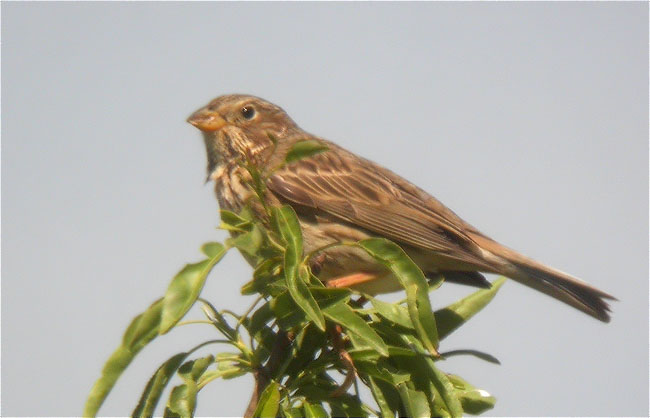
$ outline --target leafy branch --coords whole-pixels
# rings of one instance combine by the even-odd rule
[[[328,288],[311,272],[309,260],[320,251],[304,255],[299,219],[290,206],[264,207],[269,222],[253,215],[249,207],[239,213],[221,211],[221,227],[233,235],[224,244],[213,242],[202,245],[203,260],[185,266],[172,280],[164,296],[135,318],[128,327],[119,346],[107,361],[86,402],[84,416],[95,415],[122,373],[140,351],[156,337],[186,323],[179,322],[196,303],[200,304],[207,319],[193,322],[211,325],[219,337],[172,356],[156,370],[144,389],[132,416],[152,416],[172,378],[178,376],[181,382],[170,390],[164,411],[165,416],[194,416],[199,392],[214,380],[234,378],[251,372],[255,379],[255,388],[245,416],[319,417],[334,416],[432,416],[453,417],[481,413],[493,407],[495,398],[458,377],[441,371],[438,364],[448,355],[472,355],[495,363],[496,358],[475,350],[455,350],[440,354],[439,343],[489,303],[505,280],[500,278],[488,289],[480,290],[445,308],[433,311],[429,297],[430,290],[438,287],[428,283],[421,270],[398,245],[385,239],[375,238],[339,245],[355,245],[391,271],[405,289],[406,299],[400,303],[391,303],[344,288]],[[208,275],[229,249],[236,248],[254,265],[253,279],[242,287],[242,293],[256,296],[254,303],[241,315],[225,310],[219,310],[200,296]],[[284,165],[326,150],[304,140],[288,152]],[[266,177],[248,161],[247,166],[257,198],[263,202]],[[228,345],[231,351],[190,358],[198,350],[211,345]],[[359,397],[358,384],[368,386],[375,403],[370,405]],[[346,376],[342,383],[340,373]]]

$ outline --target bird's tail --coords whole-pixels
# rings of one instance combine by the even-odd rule
[[[484,246],[487,242],[481,243],[481,247],[488,249],[491,253],[507,261],[509,266],[501,273],[520,283],[544,293],[604,322],[610,322],[610,309],[605,300],[617,300],[613,296],[594,287],[568,274],[544,265],[520,254],[493,241]]]
[[[542,292],[574,307],[604,322],[610,322],[610,308],[604,299],[617,300],[614,297],[578,279],[567,274],[535,262],[518,263],[517,261],[513,262],[518,271],[512,278],[521,283]]]

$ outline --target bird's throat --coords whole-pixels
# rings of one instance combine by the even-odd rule
[[[212,180],[213,174],[217,168],[220,162],[220,155],[217,143],[218,141],[217,134],[210,132],[204,132],[203,134],[207,157],[207,173],[206,182]]]

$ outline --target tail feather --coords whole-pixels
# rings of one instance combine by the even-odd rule
[[[610,322],[610,309],[605,300],[617,300],[613,296],[594,287],[570,275],[542,264],[520,254],[478,233],[472,236],[482,249],[486,251],[486,255],[495,265],[495,272],[502,274],[513,279],[518,282],[537,290],[563,302],[591,316],[604,322]]]
[[[531,261],[523,262],[514,261],[517,271],[512,277],[516,281],[542,292],[582,311],[583,312],[604,322],[610,322],[610,308],[604,299],[616,300],[616,298],[567,274]]]

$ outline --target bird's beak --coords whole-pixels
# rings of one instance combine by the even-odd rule
[[[204,108],[197,111],[190,116],[186,121],[199,129],[204,132],[213,132],[218,130],[225,126],[226,122],[222,116],[218,113],[208,109]]]

